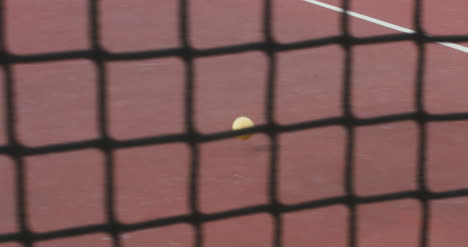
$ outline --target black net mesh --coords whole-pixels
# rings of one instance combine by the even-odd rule
[[[202,231],[203,224],[207,222],[260,213],[268,213],[273,217],[274,231],[273,246],[282,246],[283,226],[281,217],[283,213],[315,208],[343,205],[348,209],[348,247],[357,246],[357,232],[358,226],[357,205],[371,203],[412,198],[418,200],[421,206],[421,226],[419,234],[419,246],[428,246],[428,230],[431,219],[430,210],[431,200],[468,196],[468,188],[441,192],[432,192],[427,188],[425,163],[427,136],[426,124],[430,121],[468,120],[468,113],[440,114],[430,114],[425,111],[423,103],[424,80],[426,56],[425,45],[431,42],[468,42],[468,35],[459,36],[426,36],[421,23],[423,0],[414,0],[413,21],[415,33],[407,34],[382,35],[362,38],[354,37],[349,32],[349,15],[341,14],[341,35],[290,43],[278,43],[273,39],[272,28],[274,21],[272,15],[272,0],[265,0],[262,16],[264,38],[262,42],[205,49],[193,49],[190,43],[189,0],[179,0],[179,36],[182,46],[174,49],[151,50],[142,52],[112,53],[102,48],[100,43],[99,0],[89,0],[89,37],[93,47],[87,50],[51,53],[35,55],[14,55],[5,48],[5,2],[0,0],[0,62],[5,75],[4,101],[6,106],[6,120],[8,144],[0,147],[0,154],[6,155],[12,158],[15,164],[15,174],[17,221],[20,231],[7,234],[0,234],[0,243],[17,242],[29,247],[38,241],[97,233],[106,233],[112,236],[113,246],[121,246],[120,234],[149,228],[162,227],[180,223],[191,224],[195,230],[194,246],[203,246],[204,238]],[[92,140],[35,147],[27,147],[18,142],[14,86],[15,82],[11,66],[15,64],[70,60],[80,58],[87,59],[93,62],[97,70],[97,90],[99,138]],[[185,62],[185,132],[180,134],[156,136],[120,141],[112,139],[109,134],[109,128],[107,86],[107,73],[104,64],[110,61],[135,60],[165,57],[179,57]],[[87,148],[100,149],[105,156],[105,197],[106,223],[39,233],[33,232],[28,225],[26,180],[24,160],[26,156],[78,150]],[[124,148],[151,145],[157,145],[184,141],[191,147],[189,190],[190,214],[150,220],[132,224],[124,224],[117,220],[115,210],[115,188],[113,151]],[[204,135],[194,129],[194,79],[193,64],[195,58],[240,53],[249,51],[262,51],[268,58],[266,106],[265,107],[267,123],[247,130],[233,131]],[[269,203],[211,214],[204,214],[199,209],[199,144],[228,138],[247,133],[263,133],[269,136]],[[337,43],[345,52],[342,80],[341,116],[286,125],[281,125],[275,122],[275,88],[278,52],[323,46]],[[320,127],[325,126],[342,126],[346,131],[344,195],[290,205],[283,205],[278,198],[278,171],[277,167],[278,153],[278,135],[282,133]],[[414,81],[415,90],[414,101],[417,111],[364,119],[352,115],[351,94],[353,59],[352,47],[363,45],[398,41],[413,41],[417,50],[417,72]],[[353,163],[355,144],[355,127],[408,120],[416,122],[418,126],[418,138],[417,189],[413,190],[365,197],[356,195],[353,186]],[[342,0],[340,8],[349,9],[350,1]]]

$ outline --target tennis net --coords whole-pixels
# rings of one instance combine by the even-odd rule
[[[89,0],[89,35],[92,45],[91,49],[85,50],[50,53],[35,55],[15,55],[7,50],[5,38],[5,15],[6,7],[4,1],[0,1],[0,55],[1,67],[5,75],[4,98],[6,113],[7,144],[0,147],[0,154],[8,156],[15,162],[16,207],[17,211],[16,219],[19,226],[19,232],[0,234],[0,243],[16,242],[28,247],[39,241],[97,233],[106,233],[112,236],[113,246],[122,246],[119,236],[123,233],[184,223],[192,225],[195,230],[194,246],[203,246],[204,238],[202,227],[205,223],[225,219],[260,213],[268,213],[273,217],[274,233],[273,245],[277,247],[282,246],[283,226],[281,214],[302,210],[340,205],[346,206],[349,215],[347,224],[348,246],[352,247],[357,246],[357,234],[358,224],[357,205],[404,199],[417,199],[421,206],[421,226],[419,231],[420,247],[428,246],[428,230],[431,219],[430,210],[431,200],[468,196],[468,188],[434,193],[427,188],[426,173],[427,123],[435,121],[468,120],[468,112],[445,114],[430,114],[424,109],[423,99],[426,58],[426,44],[436,42],[468,42],[468,35],[438,36],[430,36],[425,33],[422,24],[422,0],[414,0],[413,22],[415,33],[392,34],[367,37],[355,37],[350,32],[350,16],[345,12],[341,14],[340,35],[288,43],[278,43],[273,37],[272,0],[264,0],[262,14],[263,41],[259,42],[203,49],[196,49],[191,46],[189,24],[189,0],[179,0],[179,36],[182,45],[178,48],[119,53],[109,52],[101,46],[99,22],[100,6],[98,0]],[[83,141],[33,147],[24,146],[18,141],[16,116],[18,111],[14,91],[15,80],[12,75],[12,65],[26,63],[36,63],[50,61],[61,61],[81,58],[92,61],[98,73],[96,84],[98,92],[97,103],[99,138]],[[99,150],[105,155],[105,200],[106,224],[89,225],[46,232],[34,232],[28,225],[26,180],[24,158],[33,155],[74,151],[91,148]],[[184,106],[185,132],[178,134],[151,136],[126,140],[115,140],[109,134],[108,102],[105,63],[112,61],[124,61],[166,57],[178,57],[184,61],[185,75],[185,97]],[[118,149],[161,144],[184,142],[190,146],[190,189],[189,194],[190,214],[155,219],[131,224],[120,223],[115,214],[115,185],[113,152]],[[266,123],[247,130],[221,132],[212,134],[201,134],[194,126],[194,59],[198,58],[240,53],[251,51],[263,52],[268,60],[266,97],[265,102]],[[265,133],[269,138],[269,146],[268,203],[210,214],[202,213],[199,208],[199,178],[200,160],[199,149],[200,144],[252,133]],[[344,52],[343,69],[342,73],[341,116],[284,125],[275,122],[275,105],[277,65],[277,53],[324,46],[332,44],[340,45]],[[280,134],[325,126],[342,126],[346,132],[344,195],[289,205],[282,204],[278,198],[278,138]],[[358,118],[352,114],[351,98],[353,55],[352,47],[400,41],[413,41],[417,50],[417,60],[414,101],[416,111],[370,118]],[[370,196],[360,196],[356,194],[353,185],[354,177],[355,127],[400,121],[413,121],[418,125],[417,189],[413,190]],[[340,8],[348,11],[351,1],[342,0]]]

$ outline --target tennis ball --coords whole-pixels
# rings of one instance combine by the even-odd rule
[[[232,125],[232,129],[234,130],[238,130],[246,128],[249,128],[254,126],[254,122],[249,118],[244,116],[242,116],[235,119]],[[244,140],[248,139],[252,136],[250,135],[244,135],[242,136],[238,136],[239,139]]]

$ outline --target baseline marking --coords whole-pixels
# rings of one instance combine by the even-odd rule
[[[344,9],[328,4],[319,1],[313,0],[303,0],[306,2],[325,8],[341,13],[345,13],[348,15],[382,26],[401,32],[408,33],[415,33],[415,31],[410,29],[393,24],[364,15],[351,11],[345,11]],[[457,50],[468,54],[468,47],[463,46],[458,44],[447,42],[435,42],[438,44]]]

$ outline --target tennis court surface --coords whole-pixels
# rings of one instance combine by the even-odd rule
[[[176,1],[122,0],[40,0],[0,0],[0,247],[39,246],[209,246],[276,246],[383,247],[396,246],[465,247],[468,243],[468,73],[466,17],[467,0],[324,1],[300,0],[184,0]],[[254,120],[257,127],[236,133],[230,131],[232,121],[243,114]],[[241,133],[255,133],[245,142],[234,137]],[[410,28],[414,33],[397,31]]]

